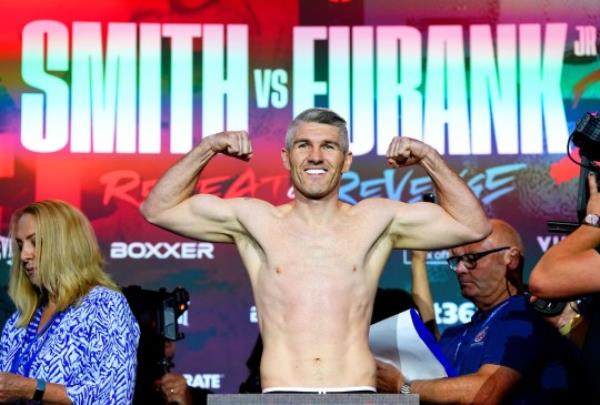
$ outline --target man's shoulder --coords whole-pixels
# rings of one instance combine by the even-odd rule
[[[506,339],[517,338],[533,342],[551,341],[555,338],[560,336],[557,330],[546,321],[542,315],[534,310],[529,304],[529,300],[527,296],[522,296],[515,299],[514,297],[498,317],[497,321],[492,323],[491,328],[491,333],[496,336],[500,336]]]
[[[507,300],[507,304],[501,313],[499,318],[502,320],[519,320],[531,322],[536,322],[543,321],[543,318],[541,314],[535,311],[529,303],[529,296],[520,293],[519,295],[511,297]]]

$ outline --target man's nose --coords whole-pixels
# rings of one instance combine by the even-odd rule
[[[315,162],[321,162],[323,161],[323,157],[322,152],[320,148],[312,148],[310,151],[308,158],[310,162],[314,163]]]

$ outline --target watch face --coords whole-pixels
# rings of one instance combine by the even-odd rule
[[[584,221],[589,224],[592,225],[597,226],[600,222],[600,218],[598,215],[594,214],[589,214],[585,217]]]

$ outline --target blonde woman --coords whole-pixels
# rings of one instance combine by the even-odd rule
[[[34,400],[57,404],[127,404],[132,402],[136,365],[136,353],[139,336],[139,328],[125,298],[111,279],[103,270],[103,260],[92,228],[86,217],[77,209],[64,202],[48,200],[31,204],[15,212],[11,220],[10,229],[13,253],[13,261],[8,292],[18,309],[6,323],[0,343],[0,402]]]

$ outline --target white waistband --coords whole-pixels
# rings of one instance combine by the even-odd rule
[[[332,393],[347,392],[368,391],[377,392],[375,387],[369,386],[351,386],[347,387],[271,387],[263,389],[262,393],[287,392],[299,392],[312,393],[323,394]]]

